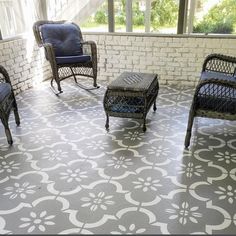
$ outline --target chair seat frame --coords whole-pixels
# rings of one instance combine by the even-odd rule
[[[194,117],[204,117],[216,119],[236,120],[236,106],[235,108],[236,100],[235,96],[236,92],[236,57],[233,57],[220,54],[211,54],[207,56],[203,64],[202,72],[214,72],[217,77],[217,73],[221,73],[225,75],[225,76],[229,76],[230,80],[226,79],[220,79],[220,75],[218,78],[211,77],[203,79],[201,77],[195,91],[193,98],[192,104],[190,109],[187,130],[185,138],[185,148],[187,148],[190,144],[192,126],[193,126]],[[216,104],[213,109],[204,109],[199,103],[199,97],[205,96],[205,100],[209,98],[209,94],[203,94],[200,92],[202,88],[209,88],[213,86],[217,86],[220,88],[215,91],[214,98],[221,99],[227,99],[228,103],[234,104],[235,110],[231,111],[229,108],[228,112],[226,107],[223,113]],[[230,93],[226,91],[234,91]]]

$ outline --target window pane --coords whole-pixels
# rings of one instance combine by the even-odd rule
[[[164,33],[176,34],[177,32],[178,17],[179,1],[177,0],[164,0],[166,1],[160,0],[153,0],[151,4],[151,32]]]
[[[0,27],[2,34],[3,38],[15,35],[16,31],[17,31],[17,27],[15,19],[15,16],[16,6],[13,6],[17,3],[14,1],[0,1],[0,16],[1,14],[0,21]],[[14,10],[15,8],[15,11]]]
[[[115,28],[115,32],[126,32],[126,0],[115,0],[114,3],[114,12]]]
[[[145,32],[145,15],[146,5],[146,1],[136,0],[137,1],[133,1],[132,9],[133,15],[133,32],[138,32],[142,33]]]
[[[33,30],[32,29],[33,22],[36,20],[38,14],[37,9],[38,9],[35,3],[38,3],[31,0],[9,0],[7,1],[0,1],[0,27],[3,37],[4,38],[12,36]]]
[[[177,31],[178,10],[179,6],[179,1],[177,0],[132,0],[132,32],[138,32],[142,33],[146,31],[148,32],[163,33],[176,33]],[[126,24],[127,20],[126,13],[126,8],[127,0],[114,0],[115,14],[115,32],[126,32]],[[148,4],[151,4],[149,9]]]
[[[193,32],[196,33],[205,33],[228,34],[236,34],[236,1],[234,0],[197,0],[196,2],[195,11],[195,15],[193,28]]]
[[[78,23],[80,26],[82,31],[103,32],[108,32],[108,6],[107,1],[104,1],[102,5],[97,7],[96,4],[92,4],[91,8],[96,6],[95,10],[95,13],[91,14],[92,15],[87,15],[82,18],[82,22],[75,22]]]

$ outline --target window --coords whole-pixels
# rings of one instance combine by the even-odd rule
[[[195,4],[195,15],[193,23],[193,33],[203,33],[208,34],[206,33],[225,34],[236,34],[236,1],[234,0],[197,0]]]
[[[87,32],[108,32],[108,30],[118,32],[133,32],[142,33],[146,32],[155,33],[176,34],[178,23],[182,28],[179,32],[209,34],[207,33],[226,34],[236,34],[236,0],[140,0],[88,0],[84,1],[74,0],[0,0],[0,27],[3,38],[12,36],[26,32],[32,32],[32,26],[35,21],[39,19],[58,20],[70,20],[80,25],[82,31]],[[179,9],[181,8],[184,13],[184,17],[178,21]],[[113,23],[113,18],[110,16],[114,16],[114,26]]]
[[[38,16],[38,11],[37,13],[38,8],[35,4],[35,2],[31,0],[0,0],[0,27],[3,38],[5,38],[17,35],[23,33],[27,31],[32,30],[32,25],[35,20]]]
[[[151,2],[151,27],[150,31],[152,32],[163,33],[172,34],[176,34],[177,32],[178,17],[179,1],[173,0],[166,0],[164,1],[160,0],[156,0]]]
[[[89,10],[94,13],[87,12],[83,13],[83,17],[79,18],[81,19],[79,22],[79,19],[76,23],[80,25],[82,31],[89,32],[108,32],[108,5],[107,0],[102,3],[103,4],[99,3],[102,1],[94,1]]]
[[[11,36],[15,34],[16,30],[16,24],[14,14],[13,5],[13,1],[0,1],[0,16],[1,14],[0,27],[3,38],[5,36]]]
[[[145,33],[143,32],[173,33],[177,33],[177,27],[179,0],[164,0],[166,1],[158,0],[114,0],[114,12],[115,32],[126,32],[127,28],[127,23],[131,24],[130,29],[128,25],[128,31]],[[100,31],[107,32],[108,16],[107,10],[108,8],[107,0],[104,3],[94,15],[90,17],[88,21],[83,26],[87,26],[88,29],[90,25],[93,26],[93,31]],[[83,27],[84,30],[90,30]],[[127,10],[127,4],[129,5]],[[92,27],[89,28],[92,29]]]

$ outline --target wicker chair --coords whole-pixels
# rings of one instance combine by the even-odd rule
[[[232,57],[224,55],[218,54],[212,54],[207,56],[203,64],[201,75],[199,82],[196,88],[191,107],[189,115],[188,125],[185,140],[185,147],[187,148],[190,143],[191,133],[194,117],[206,117],[211,118],[232,120],[236,120],[236,57]]]
[[[18,127],[20,124],[20,120],[18,112],[17,105],[12,87],[9,76],[7,72],[4,67],[0,65],[0,118],[4,126],[7,139],[8,143],[12,146],[13,142],[11,134],[8,123],[9,118],[11,110],[13,109],[14,110],[15,120]]]
[[[65,79],[73,76],[76,83],[80,86],[85,89],[91,89],[98,88],[97,83],[97,50],[95,42],[91,41],[83,41],[82,33],[78,25],[74,23],[63,21],[36,21],[33,26],[33,30],[35,38],[39,47],[43,46],[45,50],[45,54],[46,58],[50,63],[53,75],[51,82],[51,85],[54,90],[53,83],[55,79],[59,93],[63,92],[61,88],[60,82]],[[93,88],[87,88],[79,84],[78,83],[76,77],[77,75],[89,77],[93,78]]]

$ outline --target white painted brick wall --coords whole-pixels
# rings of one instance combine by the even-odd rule
[[[230,38],[222,37],[214,38],[208,37],[180,36],[154,36],[140,35],[138,36],[134,34],[126,35],[113,35],[84,33],[84,40],[93,40],[97,43],[98,51],[98,57],[99,67],[98,80],[106,80],[109,82],[115,79],[118,75],[124,71],[130,71],[156,73],[160,75],[160,83],[165,84],[181,84],[193,86],[197,84],[204,59],[208,54],[215,53],[219,53],[234,56],[236,56],[236,38]]]
[[[0,65],[4,66],[8,72],[16,95],[17,94],[29,88],[34,86],[42,81],[47,79],[51,77],[51,71],[49,63],[45,60],[44,53],[43,49],[39,49],[35,42],[33,38],[28,39],[24,39],[15,39],[11,41],[0,41]]]
[[[155,73],[159,74],[161,84],[181,84],[195,86],[198,81],[203,61],[208,54],[215,53],[219,53],[234,56],[236,56],[236,38],[229,38],[223,37],[219,38],[182,36],[154,36],[130,34],[116,35],[118,34],[84,33],[84,40],[93,40],[97,43],[98,53],[98,80],[104,80],[109,82],[115,79],[118,75],[124,71],[144,72]],[[6,67],[10,75],[16,94],[33,86],[41,81],[51,78],[51,71],[49,63],[45,60],[43,48],[39,49],[33,38],[29,39],[18,39],[11,41],[0,41],[0,64]]]

